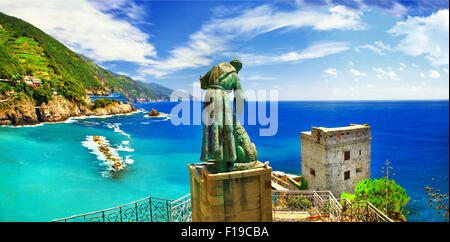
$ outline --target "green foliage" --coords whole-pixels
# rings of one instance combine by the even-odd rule
[[[345,193],[347,192],[342,192],[341,194],[341,198],[346,198],[350,201],[354,201],[356,200],[356,196],[355,194]]]
[[[302,176],[300,177],[300,181],[299,183],[301,184],[295,183],[293,184],[300,190],[308,190],[308,183],[306,179]]]
[[[86,94],[81,84],[70,80],[66,80],[62,85],[57,86],[57,92],[62,95],[67,99],[71,101],[77,101],[83,103],[81,104],[85,104],[84,98]]]
[[[307,180],[306,180],[302,175],[300,179],[301,184],[299,188],[301,190],[308,190],[309,188]]]
[[[91,109],[102,108],[104,108],[113,103],[119,103],[121,102],[115,99],[100,98],[95,100],[93,105],[92,105]]]
[[[20,72],[21,73],[25,73],[25,70],[22,65],[20,65],[19,61],[14,56],[10,56],[6,51],[6,49],[4,45],[0,44],[0,78],[4,79],[17,80],[21,78]],[[2,32],[0,29],[0,34],[1,36]]]
[[[32,97],[33,91],[31,87],[27,85],[24,81],[20,81],[20,82],[15,84],[14,88],[16,93],[20,93],[24,94],[29,97]],[[20,98],[20,95],[19,96]]]
[[[370,202],[375,206],[381,211],[385,211],[385,207],[387,203],[387,210],[388,214],[402,214],[404,208],[408,203],[410,199],[406,193],[406,190],[399,185],[392,179],[388,180],[384,178],[370,180],[372,179],[364,179],[358,183],[355,189],[355,200],[366,200]],[[386,191],[388,195],[386,203]]]
[[[12,87],[9,84],[1,82],[0,83],[0,94],[4,94],[10,91],[11,89],[12,91]]]
[[[34,88],[33,91],[32,96],[35,101],[36,99],[37,104],[39,105],[44,102],[47,103],[51,100],[53,99],[53,93],[50,87],[46,85],[36,88]]]

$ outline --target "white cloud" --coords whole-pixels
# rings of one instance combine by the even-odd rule
[[[370,83],[366,85],[368,86],[366,87],[370,88],[374,88],[374,85]]]
[[[392,49],[389,45],[385,45],[382,41],[375,41],[373,45],[371,44],[364,45],[356,47],[355,46],[355,51],[360,52],[362,48],[363,49],[368,49],[380,55],[385,55],[386,53],[384,52],[388,51],[392,51]]]
[[[429,70],[429,77],[435,79],[440,78],[440,75],[438,71],[436,70]]]
[[[406,69],[406,64],[405,64],[401,62],[400,62],[399,66],[400,65],[399,69],[400,71],[404,71],[405,67]]]
[[[312,45],[300,51],[296,51],[290,52],[284,54],[280,54],[272,56],[258,55],[256,54],[238,53],[235,54],[242,62],[251,65],[256,65],[276,63],[289,62],[299,61],[302,60],[319,58],[338,53],[345,51],[349,49],[348,43],[342,42],[325,42]]]
[[[145,10],[137,5],[133,1],[125,0],[87,0],[98,10],[104,12],[115,14],[120,14],[128,16],[130,19],[134,20],[139,23],[143,23],[145,18],[147,15]]]
[[[392,7],[390,9],[386,10],[394,16],[394,17],[398,17],[398,18],[402,17],[406,15],[408,11],[406,7],[405,7],[401,4],[397,2],[394,2]]]
[[[358,76],[367,76],[367,74],[359,71],[355,69],[351,69],[349,70],[352,74],[353,72],[353,75]]]
[[[376,68],[374,66],[373,70],[378,73],[377,76],[380,80],[384,76],[388,77],[392,80],[400,80],[397,75],[392,69],[391,67],[388,67],[387,70],[385,70],[380,67]]]
[[[127,22],[123,20],[119,20],[108,14],[102,12],[95,8],[93,3],[86,0],[68,0],[64,1],[54,0],[39,1],[27,0],[15,0],[13,1],[0,1],[0,8],[2,12],[22,19],[41,29],[55,38],[76,52],[80,53],[96,61],[111,61],[118,60],[136,62],[148,62],[148,56],[155,56],[156,52],[154,46],[148,42],[149,36]],[[110,4],[110,9],[114,6]],[[135,8],[134,12],[139,11]]]
[[[448,8],[437,12],[427,17],[410,17],[405,21],[399,22],[391,29],[388,32],[396,36],[404,36],[404,37],[395,48],[395,49],[403,52],[408,55],[415,56],[420,56],[422,55],[430,61],[435,66],[449,65],[449,12]]]
[[[214,18],[202,26],[200,30],[190,35],[188,42],[169,51],[169,57],[147,65],[140,70],[143,73],[155,74],[157,76],[161,76],[182,69],[210,65],[214,57],[228,51],[233,51],[233,41],[237,39],[241,42],[249,40],[256,36],[276,30],[281,29],[289,30],[306,27],[310,27],[315,30],[332,30],[336,29],[351,30],[360,30],[365,28],[365,24],[360,21],[361,12],[348,9],[342,6],[337,6],[329,8],[327,12],[316,10],[299,10],[283,11],[275,10],[271,5],[263,5],[258,7],[241,11],[241,14],[233,17],[225,18]],[[253,54],[241,54],[242,58],[245,58],[253,64],[258,64],[267,62],[275,62],[294,61],[304,59],[316,58],[328,55],[334,50],[329,49],[334,47],[335,53],[346,50],[347,46],[329,46],[327,48],[326,44],[317,46],[325,49],[306,49],[300,52],[291,52],[275,57],[260,56]],[[260,57],[265,60],[254,59]]]
[[[329,69],[324,70],[325,73],[330,75],[337,76],[337,69],[333,68],[329,68]]]
[[[421,78],[425,78],[425,74],[422,72],[421,71],[420,76]]]
[[[349,65],[352,66],[354,66],[354,63],[351,61],[349,61]]]

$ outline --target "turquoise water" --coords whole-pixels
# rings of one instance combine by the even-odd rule
[[[79,120],[73,123],[44,124],[44,126],[16,128],[0,128],[0,221],[47,221],[58,218],[108,208],[149,196],[174,199],[189,193],[189,184],[186,176],[187,164],[198,160],[198,155],[175,147],[180,146],[186,147],[186,142],[166,139],[158,132],[151,132],[160,125],[170,125],[170,122],[159,123],[143,117],[143,112],[128,116],[120,116],[101,119],[91,119]],[[122,141],[129,141],[127,151],[118,151],[119,155],[134,160],[133,164],[128,164],[128,169],[116,179],[103,176],[105,169],[100,160],[88,149],[82,145],[87,136],[100,135],[108,139],[112,147],[124,146]],[[147,136],[141,136],[130,131],[130,138],[107,125],[119,122],[127,124],[141,119],[144,124],[133,124],[137,132],[146,132]]]
[[[135,114],[100,118],[72,119],[65,123],[47,124],[28,127],[0,127],[0,221],[45,221],[113,207],[149,196],[172,199],[176,199],[190,192],[187,165],[199,161],[203,128],[199,125],[175,126],[168,119],[154,119],[145,117],[143,112]],[[433,208],[429,210],[424,188],[428,184],[448,194],[449,168],[448,138],[449,116],[448,101],[427,101],[421,102],[405,101],[401,102],[282,102],[278,104],[279,125],[277,135],[269,137],[259,136],[259,126],[245,126],[258,150],[260,161],[269,161],[274,170],[300,175],[300,131],[310,130],[311,126],[335,127],[356,123],[369,123],[372,128],[372,150],[371,177],[381,177],[381,168],[386,159],[390,160],[396,174],[394,179],[407,190],[411,200],[408,206],[410,213],[406,218],[410,221],[443,221]],[[117,178],[109,177],[103,162],[89,147],[88,137],[94,135],[103,136],[127,163],[127,169]],[[137,104],[136,108],[148,111],[154,108],[167,114],[176,103],[163,102],[159,103]]]

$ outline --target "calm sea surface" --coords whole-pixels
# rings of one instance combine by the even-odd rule
[[[149,196],[176,199],[190,192],[187,164],[199,161],[202,138],[202,127],[198,125],[173,125],[170,119],[151,119],[142,112],[136,114],[101,118],[71,119],[64,123],[46,124],[28,127],[0,127],[0,221],[45,221],[113,207]],[[278,102],[278,133],[274,136],[259,136],[260,125],[244,125],[257,148],[260,161],[269,161],[274,170],[292,174],[301,174],[300,132],[310,130],[311,126],[332,127],[346,126],[350,123],[368,123],[372,128],[371,178],[382,177],[381,169],[385,161],[389,160],[394,169],[396,182],[405,188],[411,200],[407,207],[410,212],[407,216],[408,221],[442,221],[441,217],[428,203],[423,187],[430,186],[440,189],[444,193],[449,194],[449,101],[348,101],[344,102]],[[115,179],[107,175],[103,159],[95,151],[89,137],[94,135],[104,136],[120,157],[127,162],[128,169]],[[163,102],[135,104],[137,108],[148,112],[153,108],[168,114],[177,103]]]

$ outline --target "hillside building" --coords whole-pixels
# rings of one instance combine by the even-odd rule
[[[27,84],[33,87],[38,87],[43,84],[42,80],[36,77],[30,76],[23,76],[23,81]]]

